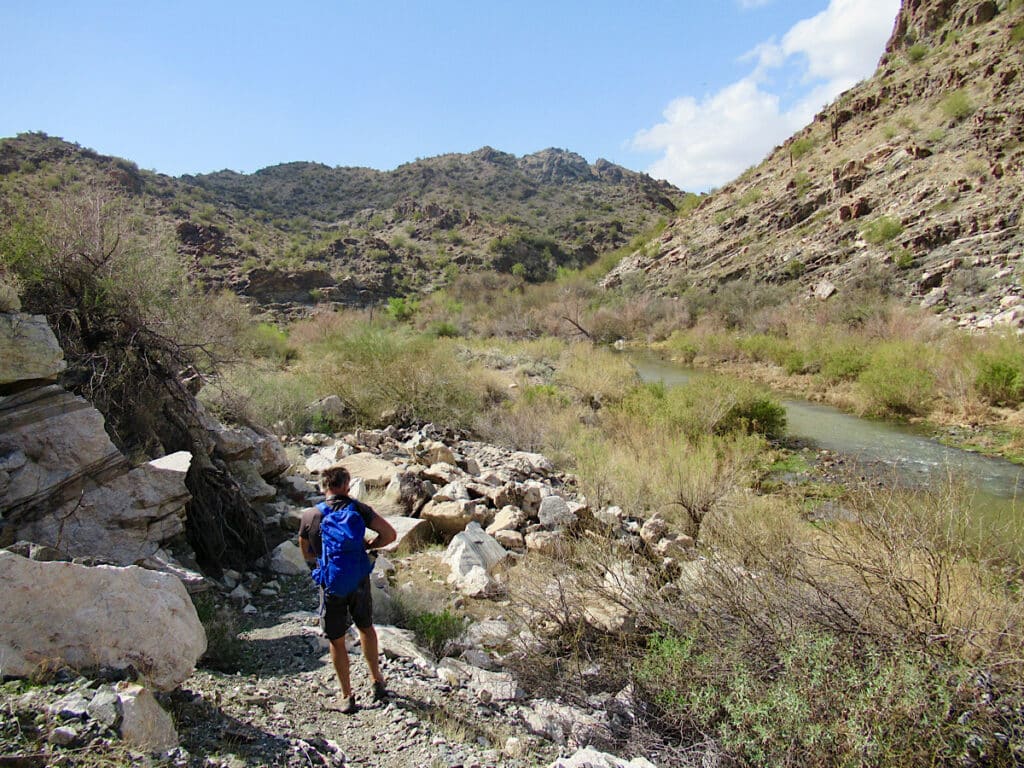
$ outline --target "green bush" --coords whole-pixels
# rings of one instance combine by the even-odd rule
[[[1012,27],[1010,35],[1011,42],[1018,44],[1024,43],[1024,22],[1021,22]]]
[[[387,314],[393,319],[398,322],[404,322],[410,320],[416,313],[419,307],[419,301],[403,297],[390,297],[388,301],[386,309]]]
[[[819,374],[824,381],[831,383],[855,380],[868,365],[870,358],[869,353],[862,347],[856,344],[839,342],[821,346],[821,360]]]
[[[974,382],[975,387],[983,398],[992,405],[1013,407],[1024,401],[1024,357],[1018,354],[992,354],[982,358],[979,364],[979,371]]]
[[[295,348],[289,345],[287,333],[276,326],[269,323],[260,323],[247,329],[243,339],[243,343],[249,352],[255,357],[271,360],[280,364],[286,363],[294,359],[297,355]]]
[[[910,62],[915,63],[919,62],[928,54],[928,47],[924,44],[919,42],[914,44],[907,49],[907,57]]]
[[[907,343],[890,342],[881,345],[875,351],[868,364],[858,377],[857,382],[866,399],[866,412],[878,415],[920,415],[928,412],[935,393],[935,376],[928,368],[924,359],[924,351],[920,346]]]
[[[861,230],[861,234],[868,243],[877,245],[887,242],[900,235],[903,231],[902,223],[897,218],[890,216],[882,216],[865,225]]]
[[[809,153],[815,147],[816,143],[812,137],[803,137],[793,141],[790,146],[790,152],[791,156],[794,160],[799,159]]]
[[[975,111],[975,107],[966,91],[961,89],[949,93],[940,103],[940,109],[947,119],[954,121],[960,121],[970,116]]]
[[[771,362],[782,366],[793,351],[793,345],[788,340],[767,334],[755,334],[741,339],[739,345],[741,350],[754,361],[763,362]]]
[[[636,668],[639,698],[652,706],[661,723],[688,745],[713,740],[724,764],[740,766],[797,765],[811,767],[959,764],[958,759],[984,746],[988,765],[1013,765],[1012,746],[996,736],[1002,725],[984,703],[985,693],[972,680],[972,670],[953,665],[937,665],[907,649],[877,647],[866,641],[842,638],[824,633],[798,633],[778,644],[742,632],[722,641],[712,641],[696,626],[688,637],[671,632],[654,635]]]
[[[462,618],[446,609],[439,612],[426,612],[413,616],[408,622],[408,628],[414,632],[419,643],[429,649],[436,658],[441,658],[454,641],[460,637],[465,630],[465,624]]]

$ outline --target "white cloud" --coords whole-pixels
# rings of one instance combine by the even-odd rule
[[[901,0],[830,0],[828,7],[818,15],[795,24],[778,43],[772,39],[761,44],[743,58],[756,62],[749,75],[700,101],[685,96],[671,102],[663,113],[665,121],[637,133],[632,141],[635,149],[662,153],[647,172],[689,190],[703,190],[723,184],[763,158],[769,150],[808,122],[819,109],[844,91],[873,72],[894,23]],[[800,73],[797,96],[791,106],[783,108],[774,77],[783,67],[796,67]],[[740,0],[747,7],[764,0]]]

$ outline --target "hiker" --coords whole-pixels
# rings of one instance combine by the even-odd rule
[[[364,503],[348,497],[350,477],[348,470],[341,466],[332,466],[321,473],[321,488],[326,494],[326,501],[303,512],[299,533],[300,548],[305,559],[316,567],[312,574],[314,581],[320,585],[320,624],[329,642],[332,661],[341,687],[341,712],[352,715],[356,710],[356,700],[351,687],[349,661],[345,638],[348,628],[354,623],[359,634],[362,651],[373,681],[373,700],[385,701],[388,693],[379,665],[378,639],[372,621],[372,601],[369,574],[374,565],[366,550],[378,550],[396,540],[396,532],[389,522]],[[367,543],[362,539],[367,527],[378,535]]]

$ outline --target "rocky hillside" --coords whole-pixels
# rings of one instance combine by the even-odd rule
[[[658,238],[626,259],[604,280],[607,287],[631,280],[664,293],[678,293],[693,285],[706,287],[741,278],[770,283],[796,282],[806,292],[824,298],[854,283],[868,281],[970,328],[1024,324],[1024,300],[1021,287],[1024,186],[1024,4],[1016,0],[906,0],[875,76],[846,92],[762,162],[704,200],[695,211],[678,219]]]
[[[629,243],[632,239],[675,214],[686,195],[670,185],[601,160],[593,164],[573,153],[552,148],[520,158],[488,148],[468,154],[451,154],[409,163],[387,173],[363,168],[334,168],[314,163],[286,163],[247,175],[229,171],[177,179],[139,169],[127,160],[105,156],[44,134],[24,134],[0,141],[0,203],[17,197],[61,194],[85,182],[113,185],[142,202],[147,214],[166,220],[176,232],[176,245],[193,272],[214,287],[226,287],[262,305],[294,313],[322,301],[361,305],[435,289],[467,270],[495,270],[538,282],[552,278],[559,267],[578,268]]]

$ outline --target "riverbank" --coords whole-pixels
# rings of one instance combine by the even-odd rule
[[[959,406],[940,396],[932,404],[926,416],[905,416],[902,421],[916,426],[944,445],[1024,465],[1024,416],[1019,409],[972,405],[968,407]],[[674,353],[664,344],[627,346],[632,350],[649,353],[673,364],[716,373],[743,380],[754,381],[767,387],[782,397],[793,397],[830,406],[849,414],[864,417],[854,382],[829,383],[812,374],[790,374],[778,365],[768,362],[748,360],[722,360],[700,355],[691,358]]]

